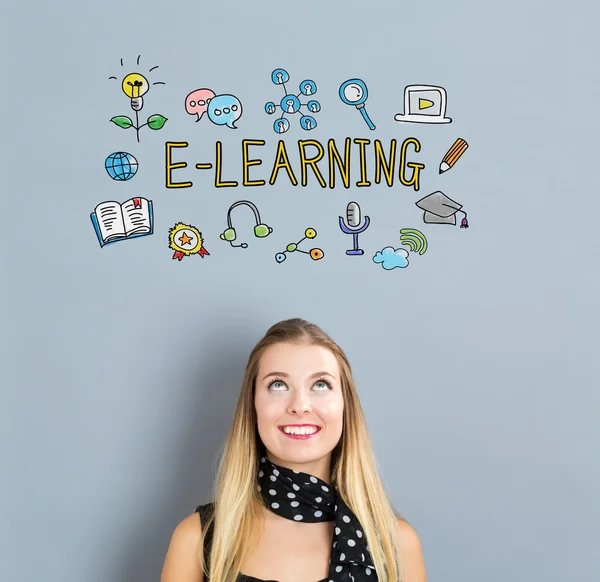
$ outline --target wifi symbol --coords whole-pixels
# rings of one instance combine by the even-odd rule
[[[428,245],[427,240],[424,234],[418,230],[409,228],[404,228],[400,230],[400,239],[403,245],[409,247],[412,252],[418,252],[418,254],[423,255],[427,251]]]

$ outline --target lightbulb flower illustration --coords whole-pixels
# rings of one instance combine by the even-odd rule
[[[145,123],[140,125],[139,120],[139,113],[142,109],[144,105],[144,97],[148,92],[150,88],[150,84],[147,78],[139,72],[131,72],[122,79],[121,86],[123,92],[130,100],[131,109],[135,112],[135,123],[130,117],[122,115],[113,117],[109,120],[116,125],[124,129],[128,129],[132,127],[136,130],[137,141],[140,142],[139,132],[142,127],[147,126],[154,130],[158,130],[162,128],[168,119],[161,114],[154,114],[148,117]],[[151,85],[164,85],[164,82],[155,82]],[[150,68],[149,73],[159,67],[157,66]],[[137,57],[137,65],[139,65],[140,56]],[[110,79],[117,79],[117,77],[111,75]],[[121,66],[123,66],[123,61],[121,58]]]

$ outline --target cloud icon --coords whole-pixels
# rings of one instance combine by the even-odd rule
[[[382,251],[378,251],[372,260],[376,263],[381,263],[383,268],[387,270],[391,270],[395,268],[406,268],[409,264],[408,258],[409,252],[402,248],[396,249],[392,247],[385,247]]]

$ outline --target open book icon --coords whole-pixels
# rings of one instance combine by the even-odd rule
[[[108,201],[98,204],[90,216],[93,224],[101,247],[117,241],[153,234],[153,202],[142,197],[136,197],[121,203]]]

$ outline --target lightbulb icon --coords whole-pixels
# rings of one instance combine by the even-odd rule
[[[149,91],[149,84],[147,79],[142,75],[138,73],[130,73],[123,78],[122,85],[123,92],[131,99],[131,106],[134,111],[140,111],[143,106],[143,96]]]
[[[124,76],[121,82],[121,87],[123,92],[130,100],[131,109],[135,112],[135,120],[125,115],[121,115],[113,116],[109,121],[124,129],[134,128],[136,132],[137,141],[140,142],[139,135],[140,129],[146,126],[153,130],[160,130],[166,122],[167,118],[160,114],[154,114],[149,116],[144,124],[140,124],[139,115],[139,111],[143,109],[144,101],[143,96],[150,90],[150,84],[147,78],[143,75],[137,72],[132,72]],[[156,81],[151,85],[164,85],[165,83],[161,81]],[[157,65],[149,69],[149,74],[159,67]],[[110,76],[109,79],[118,81],[117,76]],[[139,66],[140,62],[140,54],[135,65]],[[121,67],[124,66],[123,59],[121,59]]]

